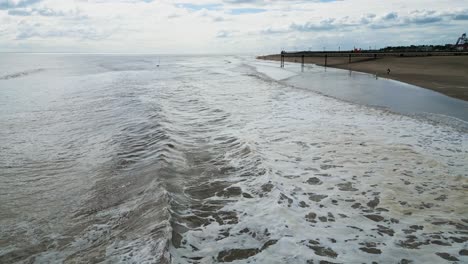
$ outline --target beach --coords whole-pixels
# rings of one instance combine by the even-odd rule
[[[328,57],[327,66],[342,69],[347,69],[372,74],[391,79],[411,84],[436,91],[451,97],[463,100],[468,101],[468,57],[464,56],[435,56],[431,57],[387,57],[374,59],[353,57],[349,65],[347,57]],[[310,64],[324,65],[324,57],[307,57],[304,62]],[[280,60],[280,55],[259,56],[258,59],[271,60]],[[287,57],[284,59],[289,62],[301,62],[301,58]],[[390,74],[387,74],[387,69],[390,69]]]

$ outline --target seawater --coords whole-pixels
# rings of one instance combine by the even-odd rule
[[[387,109],[337,100],[320,92],[330,87],[357,89],[377,85],[406,86],[389,80],[358,79],[338,70],[318,75],[319,67],[306,72],[278,69],[277,65],[239,56],[68,55],[62,54],[1,54],[0,68],[0,263],[220,263],[319,263],[323,261],[338,263],[395,263],[409,261],[417,263],[440,263],[452,261],[467,261],[466,248],[468,221],[467,198],[468,180],[468,136],[463,118],[455,113],[456,123],[437,120],[457,112],[404,115]]]

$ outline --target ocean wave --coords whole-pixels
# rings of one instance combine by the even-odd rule
[[[294,263],[329,262],[358,263],[371,258],[383,263],[410,262],[441,262],[439,254],[456,254],[464,247],[466,224],[463,199],[467,184],[466,155],[466,133],[444,125],[435,125],[423,119],[394,114],[380,109],[356,105],[311,93],[268,78],[241,61],[225,64],[223,59],[198,58],[169,67],[161,67],[156,71],[117,72],[108,78],[91,75],[66,80],[80,83],[77,93],[67,88],[65,99],[50,103],[45,109],[60,109],[62,114],[49,110],[27,122],[24,117],[7,119],[21,129],[12,134],[10,124],[0,128],[1,135],[8,135],[6,149],[14,149],[19,157],[12,166],[4,167],[1,189],[9,191],[1,194],[3,214],[9,214],[9,218],[0,218],[3,228],[0,239],[8,242],[0,247],[0,262],[61,262],[236,263]],[[121,64],[141,66],[139,57],[125,57]],[[41,185],[32,185],[30,179],[40,181]],[[34,142],[23,140],[33,135]],[[103,64],[113,64],[105,58]]]
[[[19,72],[2,76],[0,76],[0,80],[7,80],[12,79],[25,77],[32,74],[38,73],[46,70],[42,68],[37,68],[39,69],[35,69]]]
[[[309,263],[314,261],[357,263],[370,257],[382,262],[436,262],[441,257],[434,253],[437,245],[447,245],[455,252],[463,248],[463,231],[465,227],[462,202],[457,198],[464,193],[467,174],[461,170],[463,162],[457,153],[467,153],[460,142],[466,140],[466,135],[449,127],[440,128],[422,120],[322,97],[304,97],[303,91],[246,74],[246,78],[253,78],[257,94],[264,92],[260,87],[268,86],[268,98],[274,98],[275,104],[267,118],[259,119],[248,126],[253,128],[233,142],[243,142],[247,137],[259,147],[249,146],[248,156],[230,156],[226,181],[222,177],[187,187],[183,197],[197,201],[198,205],[191,209],[185,208],[177,217],[182,218],[173,226],[177,233],[172,253],[179,263]],[[250,112],[257,114],[267,100],[256,104]],[[407,254],[409,249],[416,250],[421,254]],[[448,211],[460,213],[447,217]],[[179,204],[188,204],[183,199]]]

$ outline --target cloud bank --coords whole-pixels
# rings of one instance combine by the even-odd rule
[[[0,0],[0,51],[43,52],[57,51],[70,52],[172,53],[246,53],[262,54],[276,52],[282,49],[338,49],[349,49],[353,47],[381,47],[389,45],[426,44],[442,44],[455,42],[459,35],[468,30],[468,11],[465,0],[439,1],[417,0],[395,0],[390,3],[365,0],[203,0],[195,1],[141,0]]]

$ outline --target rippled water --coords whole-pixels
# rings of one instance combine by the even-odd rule
[[[381,262],[390,264],[409,259],[419,263],[440,263],[457,260],[467,261],[468,212],[466,208],[468,184],[468,134],[459,127],[340,101],[312,92],[317,88],[335,85],[335,75],[311,83],[312,89],[298,88],[286,80],[299,74],[279,70],[245,57],[162,57],[152,56],[3,54],[0,71],[0,263],[35,262],[96,263],[100,262],[157,263],[317,263],[324,261],[343,263]]]

